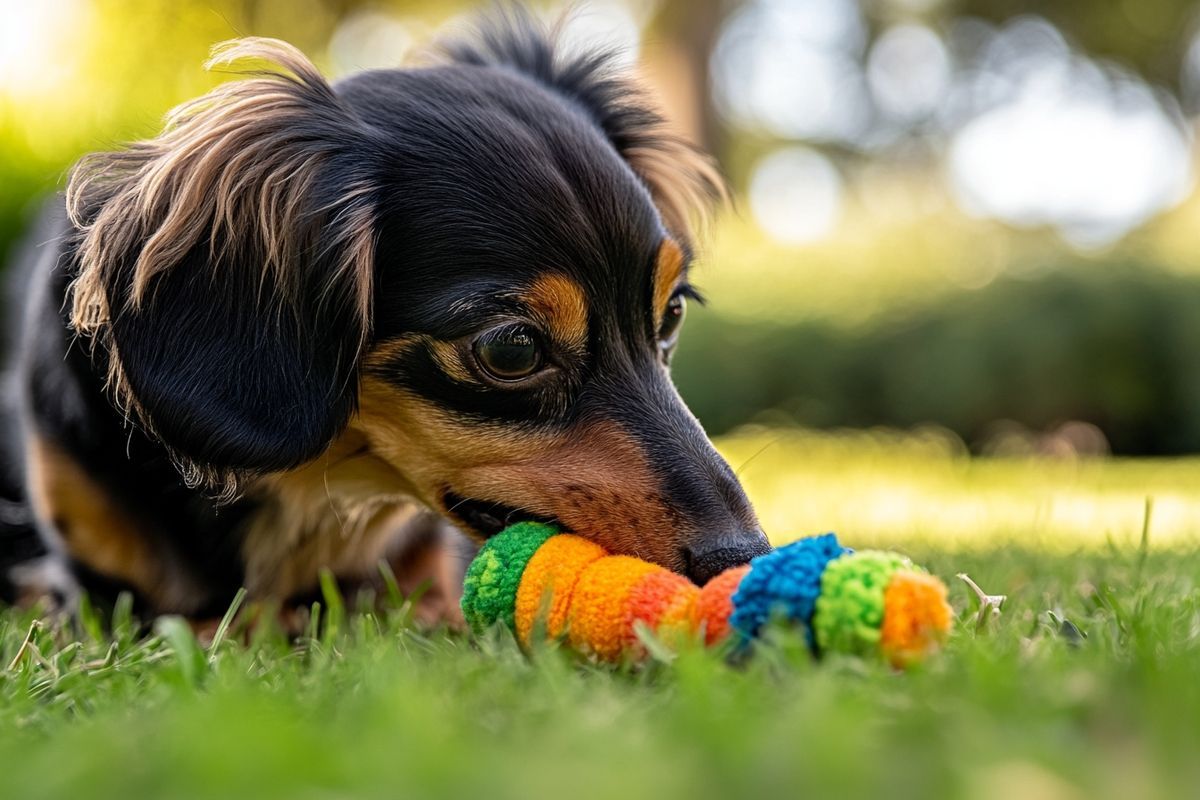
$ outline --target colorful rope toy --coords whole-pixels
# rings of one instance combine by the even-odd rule
[[[515,523],[489,540],[467,570],[462,605],[465,619],[477,633],[501,622],[527,647],[539,631],[552,638],[564,637],[575,650],[604,661],[641,658],[646,653],[637,632],[639,622],[667,643],[702,637],[707,645],[752,641],[769,619],[780,616],[802,627],[814,652],[881,656],[896,666],[907,666],[938,648],[953,619],[944,584],[898,554],[874,551],[854,552],[841,546],[832,533],[799,540],[718,575],[701,588],[674,572],[637,558],[611,555],[591,541],[537,522]]]

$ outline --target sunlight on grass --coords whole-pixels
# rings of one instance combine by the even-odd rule
[[[990,548],[1005,542],[1040,548],[1073,549],[1080,546],[1135,545],[1140,540],[1147,497],[1153,501],[1150,546],[1178,546],[1194,542],[1200,517],[1200,459],[1158,460],[1077,460],[969,458],[955,438],[937,431],[907,434],[884,432],[827,433],[749,428],[720,440],[718,446],[740,476],[772,540],[777,544],[811,533],[835,529],[845,541],[856,546],[924,541],[954,548]]]

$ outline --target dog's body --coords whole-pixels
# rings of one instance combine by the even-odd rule
[[[688,206],[715,188],[710,171],[597,56],[563,59],[529,22],[519,19],[492,28],[479,45],[457,45],[441,67],[367,72],[330,87],[297,51],[271,40],[244,40],[221,52],[220,63],[251,57],[273,61],[277,69],[228,84],[177,111],[160,138],[83,160],[72,175],[65,203],[48,214],[17,290],[23,321],[14,347],[9,472],[0,519],[0,566],[48,553],[13,570],[18,579],[63,566],[93,594],[130,589],[150,613],[219,614],[240,585],[256,598],[284,601],[312,593],[324,568],[345,584],[374,579],[387,561],[406,589],[434,578],[432,613],[452,613],[459,577],[455,527],[478,541],[514,518],[549,519],[607,546],[703,577],[766,549],[765,539],[736,480],[672,389],[666,370],[688,287]]]

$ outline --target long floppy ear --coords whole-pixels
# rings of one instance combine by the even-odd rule
[[[122,151],[88,156],[73,169],[67,192],[68,211],[77,230],[70,320],[78,332],[94,338],[96,360],[107,359],[110,392],[122,408],[169,449],[191,482],[234,492],[240,477],[295,466],[318,455],[344,426],[356,403],[358,358],[369,336],[376,198],[368,167],[373,133],[342,104],[312,64],[292,46],[272,39],[241,39],[217,46],[208,68],[251,58],[269,62],[268,68],[238,70],[249,77],[226,84],[170,113],[163,134]]]
[[[546,30],[525,7],[505,4],[484,17],[475,38],[445,43],[442,49],[453,62],[481,66],[504,66],[525,74],[550,89],[570,98],[586,110],[648,189],[668,230],[682,241],[690,241],[693,224],[705,222],[713,206],[728,199],[727,187],[712,159],[687,140],[672,132],[669,125],[631,76],[622,74],[616,65],[617,52],[604,49],[572,54],[563,50],[560,27],[570,21],[567,15],[554,30]]]

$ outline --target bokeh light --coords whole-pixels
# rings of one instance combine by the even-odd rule
[[[329,53],[332,68],[335,74],[343,75],[362,70],[393,67],[403,64],[416,40],[412,27],[412,22],[407,23],[397,17],[374,10],[367,10],[353,14],[337,26],[330,40]]]
[[[951,74],[949,55],[939,36],[927,27],[913,24],[903,24],[885,31],[872,47],[867,64],[867,75],[872,94],[879,108],[891,116],[906,120],[930,115],[938,108],[949,85]]]
[[[87,27],[91,10],[89,4],[80,0],[0,0],[0,93],[29,102],[34,102],[48,94],[62,90],[79,66],[81,39]]]
[[[842,182],[838,172],[829,159],[812,149],[801,147],[791,147],[771,153],[756,166],[749,189],[750,205],[759,224],[771,235],[783,242],[794,244],[817,240],[829,234],[838,222],[842,203]]]
[[[968,79],[972,91],[987,98],[988,108],[962,126],[955,136],[949,152],[950,170],[958,198],[968,212],[993,216],[1017,225],[1053,225],[1071,244],[1085,248],[1107,246],[1160,211],[1184,200],[1192,185],[1191,134],[1178,123],[1178,115],[1143,82],[1129,74],[1072,53],[1054,29],[1041,21],[1023,21],[997,36],[986,52],[982,70]]]
[[[822,140],[853,140],[862,135],[870,119],[865,82],[857,58],[864,44],[864,24],[855,3],[848,0],[753,0],[734,12],[724,26],[711,60],[716,103],[736,124],[763,128],[781,137]]]

